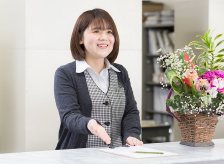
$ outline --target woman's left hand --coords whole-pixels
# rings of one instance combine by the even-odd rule
[[[126,141],[126,144],[133,146],[142,146],[143,144],[144,143],[136,138],[132,137],[128,137]]]

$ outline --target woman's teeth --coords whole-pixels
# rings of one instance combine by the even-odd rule
[[[100,47],[107,47],[107,45],[97,45]]]

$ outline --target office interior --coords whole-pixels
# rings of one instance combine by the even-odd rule
[[[172,126],[169,126],[169,122],[156,122],[143,108],[145,101],[151,102],[143,92],[150,89],[145,82],[145,69],[144,65],[149,61],[145,59],[146,48],[144,37],[144,31],[148,31],[148,27],[144,27],[142,17],[143,0],[108,0],[104,1],[100,0],[69,0],[65,1],[59,0],[0,0],[0,74],[0,153],[8,153],[49,150],[54,150],[58,140],[58,132],[60,124],[60,120],[54,98],[54,93],[53,89],[54,81],[54,73],[58,67],[73,61],[70,49],[70,38],[75,23],[79,15],[84,11],[95,8],[101,8],[109,12],[113,18],[117,26],[120,38],[120,48],[118,57],[115,62],[123,65],[128,71],[132,87],[140,114],[141,120],[146,124],[143,128],[145,133],[140,137],[145,137],[144,141],[148,143],[179,141],[181,140],[180,132],[176,121],[171,118]],[[174,50],[181,48],[188,44],[190,41],[197,40],[196,35],[202,35],[209,29],[216,29],[215,34],[223,33],[224,23],[220,17],[224,12],[222,8],[224,5],[224,1],[220,0],[152,0],[148,2],[162,5],[162,10],[174,11],[174,21],[172,27],[168,27],[174,34]],[[215,131],[214,138],[216,139],[224,137],[222,130],[224,121],[220,119]],[[200,54],[200,51],[195,51],[195,54]],[[150,135],[155,133],[159,135],[153,136]],[[158,114],[166,113],[165,110]],[[159,129],[163,125],[165,129]],[[160,127],[156,126],[160,123]]]

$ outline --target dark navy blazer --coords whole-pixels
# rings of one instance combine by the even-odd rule
[[[76,73],[76,61],[60,67],[56,70],[54,82],[54,92],[56,104],[59,112],[61,123],[59,131],[59,140],[56,149],[66,149],[81,148],[85,148],[88,136],[92,133],[88,130],[87,125],[90,119],[92,119],[91,116],[92,105],[88,90],[86,81],[84,73]],[[141,132],[139,113],[135,99],[133,93],[127,71],[122,65],[116,64],[112,65],[122,72],[116,72],[120,81],[124,87],[126,99],[126,105],[121,124],[122,144],[126,144],[126,139],[130,136],[134,137],[140,140],[139,136]]]

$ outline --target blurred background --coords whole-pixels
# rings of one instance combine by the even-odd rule
[[[224,23],[220,18],[224,13],[223,9],[224,1],[220,0],[153,0],[149,1],[135,0],[68,0],[64,1],[60,0],[0,0],[0,117],[0,153],[8,153],[30,151],[54,150],[57,144],[60,121],[54,98],[53,85],[54,87],[54,73],[58,67],[73,61],[70,50],[70,39],[74,25],[77,19],[84,11],[96,8],[100,8],[105,10],[110,13],[117,26],[120,37],[120,48],[119,55],[116,62],[121,64],[128,70],[135,98],[141,115],[142,125],[142,138],[145,143],[179,141],[181,140],[180,133],[176,121],[165,112],[164,106],[158,106],[166,97],[167,90],[161,92],[161,86],[158,85],[158,79],[162,75],[162,71],[155,64],[154,57],[150,57],[151,54],[156,55],[152,45],[160,46],[163,44],[169,51],[184,47],[191,41],[198,40],[195,35],[202,35],[209,29],[217,28],[214,34],[223,33]],[[224,121],[220,120],[216,129],[214,138],[223,138],[222,126],[224,125]],[[200,51],[194,51],[199,56]]]

